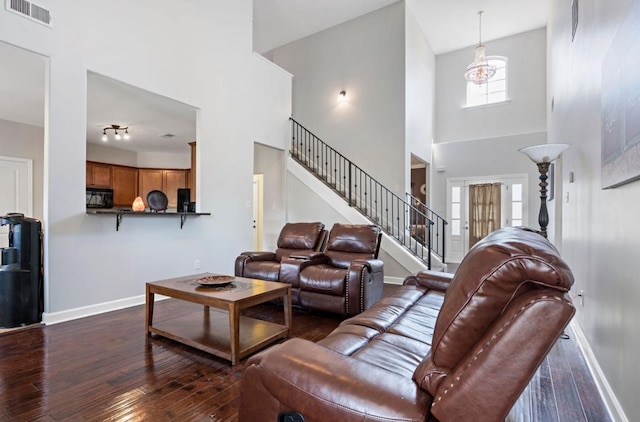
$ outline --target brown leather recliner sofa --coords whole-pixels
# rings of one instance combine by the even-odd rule
[[[573,279],[572,273],[552,244],[536,232],[520,228],[505,228],[492,233],[471,249],[454,275],[425,271],[406,278],[403,286],[362,313],[346,320],[328,336],[317,343],[299,339],[291,339],[249,358],[241,382],[239,420],[243,422],[256,421],[276,421],[282,412],[302,415],[305,422],[336,421],[396,421],[483,422],[502,421],[576,311],[568,295]]]
[[[309,228],[313,228],[322,223],[288,223],[281,232],[276,252],[244,252],[235,260],[235,276],[291,283],[292,304],[304,309],[328,312],[351,316],[366,310],[383,296],[383,262],[378,257],[382,233],[378,226],[365,224],[334,224],[329,233],[326,241],[320,249],[311,248],[313,235],[317,230],[309,232]]]
[[[309,256],[323,249],[326,243],[327,232],[323,223],[319,222],[299,222],[285,224],[280,233],[277,242],[277,249],[273,252],[260,251],[256,252],[243,252],[235,260],[235,275],[240,277],[253,278],[269,281],[278,281],[282,261],[293,254],[297,256]]]

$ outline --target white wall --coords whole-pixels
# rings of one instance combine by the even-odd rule
[[[33,160],[33,215],[27,216],[43,220],[43,187],[44,183],[43,179],[44,157],[44,132],[42,127],[13,122],[4,120],[0,120],[0,155],[5,156],[29,159]]]
[[[293,84],[293,117],[325,142],[397,194],[404,196],[405,188],[405,77],[405,19],[404,2],[400,2],[281,47],[268,54],[276,63],[294,75]],[[345,101],[338,103],[338,93],[344,89],[348,95]],[[373,149],[377,154],[368,154]]]
[[[86,148],[86,159],[89,161],[93,161],[127,166],[134,167],[138,167],[138,155],[136,152],[92,143],[87,143]]]
[[[536,166],[525,156],[518,152],[518,148],[547,142],[546,123],[546,27],[485,43],[488,55],[499,55],[508,57],[508,102],[486,106],[466,108],[466,82],[462,74],[474,56],[474,47],[467,48],[436,56],[436,124],[431,183],[431,204],[434,211],[446,218],[446,178],[492,176],[525,173],[529,175],[528,195],[529,205],[529,227],[538,228],[537,218],[540,205],[539,194],[539,174]],[[550,219],[549,238],[555,242],[555,205],[558,201],[548,204]]]
[[[139,152],[137,155],[137,167],[144,168],[164,168],[187,169],[191,169],[191,154],[189,145],[185,145],[185,153],[174,153],[152,152]]]
[[[466,83],[463,74],[467,66],[474,58],[474,46],[437,56],[436,61],[436,143],[499,137],[508,135],[546,131],[546,29],[542,28],[513,36],[491,41],[485,43],[487,55],[499,55],[508,57],[508,95],[510,102],[493,106],[465,109],[466,101]]]
[[[425,38],[410,8],[406,6],[405,25],[406,36],[405,51],[406,84],[405,89],[405,130],[407,154],[405,164],[407,184],[410,184],[411,153],[426,163],[431,162],[434,133],[435,103],[435,56],[428,42]],[[410,193],[410,186],[405,190]]]
[[[263,122],[278,118],[285,126],[289,110],[267,108],[271,104],[288,104],[290,91],[261,90],[260,84],[271,83],[275,86],[285,86],[289,80],[284,73],[260,66],[252,52],[251,0],[196,0],[178,3],[165,0],[144,0],[133,3],[122,0],[99,0],[88,3],[78,0],[60,2],[41,0],[40,4],[51,9],[54,27],[48,28],[0,9],[0,39],[49,57],[45,143],[45,183],[44,192],[46,317],[55,320],[56,314],[102,303],[139,297],[144,294],[144,282],[192,273],[195,259],[201,260],[203,271],[232,273],[235,255],[251,243],[251,226],[243,223],[251,219],[253,139],[257,137],[279,144],[281,135]],[[86,77],[89,70],[199,108],[197,135],[199,209],[213,215],[188,219],[182,231],[178,219],[124,219],[119,231],[115,231],[115,219],[85,214],[84,176],[86,153]],[[263,113],[271,117],[254,123],[254,117]],[[115,10],[127,10],[117,15],[117,22],[110,18]]]
[[[549,61],[549,76],[548,97],[554,99],[555,107],[553,112],[549,109],[549,140],[555,142],[567,142],[573,145],[563,155],[563,194],[570,196],[563,206],[563,255],[568,261],[575,275],[574,294],[584,290],[584,306],[578,305],[577,319],[613,391],[619,400],[629,421],[640,420],[640,404],[636,393],[640,388],[640,379],[637,368],[637,358],[640,347],[640,308],[637,301],[640,296],[637,259],[640,248],[640,222],[636,217],[640,208],[640,182],[633,182],[614,189],[601,190],[601,110],[603,61],[630,6],[634,9],[631,25],[636,30],[634,37],[615,40],[617,46],[634,39],[637,47],[632,54],[637,57],[638,26],[640,21],[640,0],[597,0],[579,3],[579,21],[575,39],[571,41],[571,1],[551,1],[548,29]],[[636,68],[624,68],[621,63],[610,63],[635,79],[637,88],[638,73]],[[575,183],[568,183],[568,172],[573,172]]]

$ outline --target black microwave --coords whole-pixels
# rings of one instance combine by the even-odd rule
[[[105,188],[92,188],[86,187],[86,208],[113,208],[114,202],[113,189]]]

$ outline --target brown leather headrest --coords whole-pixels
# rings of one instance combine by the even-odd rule
[[[277,243],[277,247],[285,249],[313,249],[317,242],[321,233],[324,229],[324,224],[319,222],[304,222],[300,223],[287,223],[281,231]]]
[[[489,235],[474,246],[465,257],[459,267],[446,293],[444,302],[437,320],[432,343],[431,358],[434,365],[441,368],[454,368],[485,331],[514,299],[533,289],[550,288],[562,291],[568,291],[574,282],[572,272],[551,243],[539,234],[527,229],[510,227],[498,230]]]
[[[336,223],[332,228],[329,235],[326,251],[334,251],[356,253],[369,254],[373,256],[377,253],[378,247],[380,228],[375,225],[353,225]]]

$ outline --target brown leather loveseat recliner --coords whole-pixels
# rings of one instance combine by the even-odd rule
[[[328,235],[328,240],[322,234],[323,223],[288,223],[281,231],[276,252],[244,252],[235,259],[235,276],[290,283],[291,287],[292,304],[303,309],[335,313],[343,315],[355,315],[368,308],[382,297],[384,277],[382,260],[377,259],[381,242],[382,232],[378,226],[371,224],[334,224]]]
[[[281,262],[293,254],[300,256],[306,256],[322,250],[325,246],[327,233],[324,224],[319,222],[300,222],[296,223],[288,223],[282,228],[277,241],[277,249],[273,252],[260,251],[256,252],[244,252],[235,259],[235,275],[240,277],[253,278],[269,281],[279,281]]]
[[[503,228],[489,235],[470,250],[454,275],[425,271],[406,278],[403,286],[362,313],[346,320],[324,339],[316,343],[300,339],[291,339],[250,357],[242,377],[238,417],[241,422],[276,421],[283,411],[301,415],[305,422],[337,421],[502,422],[541,362],[576,312],[567,293],[574,282],[572,273],[552,244],[538,233],[523,228]]]

